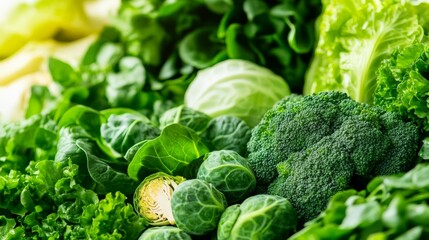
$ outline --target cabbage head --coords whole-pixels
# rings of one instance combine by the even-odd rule
[[[266,111],[272,107],[278,101],[291,93],[288,85],[285,80],[268,69],[248,61],[236,59],[229,59],[216,64],[213,66],[199,71],[194,79],[191,83],[186,91],[184,100],[187,107],[203,112],[212,117],[217,117],[223,115],[231,115],[242,119],[251,127],[255,126],[260,120]]]

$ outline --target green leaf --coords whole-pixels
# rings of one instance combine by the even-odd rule
[[[234,4],[233,0],[204,0],[204,2],[210,10],[214,12],[219,14],[223,14],[227,12],[232,8]]]
[[[374,201],[371,201],[366,203],[349,206],[346,211],[346,214],[344,219],[340,226],[341,228],[350,229],[359,228],[357,227],[364,228],[376,224],[381,221],[381,209],[380,204]]]
[[[308,95],[312,93],[330,90],[336,90],[345,92],[358,102],[373,103],[376,85],[376,72],[383,60],[388,58],[394,49],[407,46],[412,43],[421,41],[423,36],[423,30],[418,21],[418,17],[410,2],[392,1],[378,1],[374,0],[366,1],[344,0],[346,1],[326,1],[320,20],[317,39],[319,39],[312,62],[305,79],[304,94]]]
[[[215,36],[215,29],[211,28],[201,28],[192,32],[185,36],[181,42],[179,43],[178,50],[180,58],[186,63],[199,69],[207,67],[213,64],[213,58],[224,48],[221,44],[216,42],[214,38]]]
[[[243,26],[237,23],[233,23],[227,28],[226,35],[226,47],[229,58],[234,59],[241,59],[248,60],[254,62],[259,61],[257,54],[253,51],[255,47],[252,47],[250,42],[244,33]]]
[[[108,193],[105,198],[97,204],[91,204],[84,207],[84,211],[81,218],[81,225],[85,226],[86,237],[93,239],[107,240],[114,239],[137,239],[143,231],[148,225],[145,219],[137,216],[132,206],[126,202],[126,196],[120,192],[116,192],[114,193]]]
[[[255,17],[256,17],[269,11],[269,7],[265,1],[259,0],[245,0],[243,4],[243,9],[246,14],[248,19],[251,21],[253,21]]]
[[[101,124],[104,120],[100,114],[95,110],[89,107],[82,105],[76,105],[65,112],[58,123],[58,127],[61,128],[67,127],[73,125],[79,125],[90,134],[94,137],[100,137],[100,128]]]
[[[141,102],[140,103],[143,87],[146,81],[146,71],[140,59],[135,57],[125,57],[120,60],[119,65],[119,73],[110,73],[107,78],[106,96],[109,102],[112,107],[132,107],[136,109],[141,107],[145,104]]]
[[[0,235],[2,240],[17,240],[21,239],[25,236],[24,229],[25,228],[20,227],[16,227],[16,222],[14,219],[5,217],[6,216],[0,216]]]
[[[191,129],[179,124],[172,124],[165,127],[160,136],[143,144],[137,152],[128,167],[128,173],[131,178],[135,180],[141,180],[152,172],[164,172],[170,175],[180,175],[185,172],[187,168],[191,163],[199,158],[209,151],[207,147],[202,142],[198,135]]]
[[[50,57],[48,61],[48,67],[53,80],[63,86],[64,88],[69,87],[77,83],[81,82],[81,79],[79,74],[68,64],[67,63],[55,58],[51,57]]]
[[[98,194],[105,194],[110,192],[121,191],[125,194],[128,195],[132,193],[137,185],[137,183],[135,182],[124,173],[114,168],[113,169],[113,165],[122,165],[119,163],[114,163],[108,160],[103,158],[99,152],[96,144],[80,139],[76,140],[76,145],[85,153],[87,162],[87,166],[89,174],[93,181],[96,183],[95,190]],[[125,173],[125,163],[123,168]]]

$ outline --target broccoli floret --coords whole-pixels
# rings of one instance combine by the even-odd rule
[[[278,164],[279,177],[268,187],[268,194],[279,195],[288,198],[300,216],[300,219],[310,219],[325,209],[327,203],[332,195],[348,187],[354,172],[354,166],[349,160],[349,154],[342,144],[338,144],[334,137],[328,136],[312,146],[305,151],[297,153],[291,154],[287,160]]]
[[[361,181],[368,181],[377,175],[393,174],[405,171],[415,165],[421,138],[421,132],[419,128],[411,123],[404,122],[396,113],[387,112],[378,107],[354,101],[344,93],[331,91],[305,96],[291,98],[287,97],[276,104],[272,109],[267,112],[262,120],[252,131],[252,135],[248,145],[249,161],[255,172],[259,191],[282,196],[288,198],[297,210],[298,218],[302,223],[315,217],[325,208],[329,198],[337,192],[351,187],[366,186]],[[352,182],[358,178],[360,182]]]

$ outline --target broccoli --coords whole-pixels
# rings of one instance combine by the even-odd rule
[[[260,193],[267,193],[288,198],[297,211],[299,221],[303,223],[316,217],[326,206],[331,196],[342,190],[363,186],[375,176],[399,173],[410,169],[417,163],[417,155],[422,135],[421,129],[412,123],[406,122],[397,114],[393,112],[387,112],[379,107],[354,101],[345,93],[330,91],[306,96],[289,96],[278,102],[272,109],[267,112],[261,121],[252,131],[252,135],[248,143],[249,161],[254,170],[257,180],[257,188]]]

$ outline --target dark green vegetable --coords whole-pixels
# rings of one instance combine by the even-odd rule
[[[315,217],[325,208],[329,198],[337,192],[352,187],[361,187],[372,178],[379,175],[393,174],[407,171],[415,165],[421,138],[421,134],[419,128],[413,124],[405,122],[395,113],[385,111],[378,107],[356,102],[348,97],[345,93],[335,92],[325,92],[304,97],[300,96],[287,97],[266,113],[260,124],[255,127],[248,145],[249,155],[249,162],[255,173],[259,190],[278,195],[288,198],[296,209],[301,222],[307,221]]]
[[[231,150],[222,150],[220,151],[214,151],[207,154],[197,173],[197,178],[205,181],[213,185],[214,187],[225,195],[226,199],[229,204],[241,202],[251,194],[255,188],[256,184],[256,180],[253,172],[247,160],[239,155],[239,154]]]
[[[236,117],[228,115],[225,115],[214,118],[208,123],[207,127],[201,136],[203,141],[211,151],[220,150],[232,150],[238,153],[242,156],[247,156],[247,143],[250,138],[251,134],[251,128],[242,120]]]
[[[167,240],[165,239],[172,240],[192,240],[191,236],[184,231],[176,227],[170,226],[162,226],[160,227],[154,227],[150,228],[143,232],[143,234],[137,239],[140,240]]]
[[[117,152],[124,156],[129,149],[134,145],[144,140],[149,140],[159,136],[161,131],[150,122],[147,118],[142,115],[138,114],[126,113],[121,114],[113,114],[109,115],[106,123],[101,124],[101,136],[105,142]]]
[[[290,240],[307,239],[412,239],[427,239],[429,236],[429,227],[428,223],[429,217],[428,193],[429,185],[427,178],[429,171],[429,165],[425,164],[421,164],[403,175],[387,176],[379,177],[370,182],[365,190],[360,192],[353,190],[340,192],[333,196],[328,205],[327,209],[320,214],[317,218],[306,224],[305,228],[300,231],[291,237]]]
[[[229,206],[222,215],[217,230],[217,240],[260,239],[265,239],[276,240],[285,239],[297,230],[297,219],[295,210],[287,199],[279,196],[261,194],[247,198],[243,203]]]
[[[181,104],[180,106],[170,109],[164,112],[161,116],[159,120],[160,126],[161,129],[169,125],[174,123],[178,123],[185,126],[190,128],[199,133],[203,131],[207,128],[208,123],[211,119],[209,116],[201,112],[187,107]]]
[[[139,58],[127,56],[122,58],[118,63],[119,72],[109,73],[107,76],[106,98],[111,107],[130,107],[139,106],[143,98],[144,98],[143,87],[146,81],[145,69],[140,59]]]
[[[190,234],[197,235],[204,235],[216,229],[217,225],[222,214],[227,206],[227,203],[224,195],[211,184],[199,179],[192,179],[184,181],[180,184],[173,193],[171,203],[173,214],[177,227]]]
[[[140,180],[154,172],[164,172],[170,175],[181,175],[188,178],[194,176],[194,178],[196,173],[193,172],[194,164],[199,163],[198,159],[208,152],[208,148],[203,144],[199,136],[190,128],[177,124],[171,124],[163,129],[160,136],[146,142],[141,146],[128,166],[128,175],[135,180]]]
[[[78,173],[78,166],[70,163],[56,162],[49,160],[43,160],[36,162],[31,162],[28,166],[26,171],[22,173],[15,171],[0,175],[1,189],[0,197],[2,201],[0,205],[1,217],[0,231],[4,239],[33,239],[34,237],[44,239],[85,239],[89,238],[106,239],[136,239],[146,227],[147,223],[136,215],[131,205],[126,203],[123,193],[107,194],[102,201],[93,190],[83,188]]]

